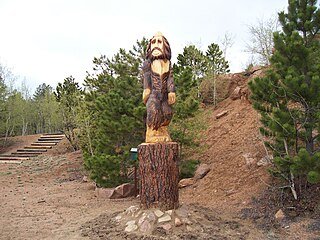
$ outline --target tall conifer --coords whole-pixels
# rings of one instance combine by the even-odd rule
[[[309,182],[318,182],[320,178],[320,93],[320,47],[319,40],[320,18],[320,11],[316,5],[317,0],[289,0],[288,11],[279,13],[279,20],[283,31],[274,33],[274,53],[271,59],[271,68],[265,77],[257,78],[249,84],[252,92],[252,98],[254,107],[261,115],[261,133],[268,138],[267,144],[272,150],[274,157],[275,171],[288,180],[295,196],[294,183],[294,178],[306,176],[308,177]]]

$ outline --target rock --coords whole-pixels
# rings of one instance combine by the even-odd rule
[[[143,221],[140,227],[140,231],[144,233],[149,232],[151,232],[152,228],[152,226],[148,220],[144,220],[146,221]]]
[[[160,210],[156,209],[154,212],[154,213],[158,218],[164,215],[164,213]]]
[[[88,182],[88,177],[87,176],[83,176],[82,182]]]
[[[198,180],[201,179],[206,176],[207,173],[211,170],[208,164],[203,164],[205,163],[201,164],[198,166],[196,171],[195,172],[194,179]]]
[[[146,217],[146,213],[143,213],[141,218],[138,220],[138,224],[139,226],[145,221]]]
[[[283,211],[281,210],[283,209],[279,209],[275,215],[275,219],[279,221],[280,221],[284,220],[286,216],[285,215]]]
[[[228,111],[224,111],[216,115],[216,119],[218,119],[228,114]]]
[[[188,226],[186,227],[187,231],[192,232],[194,231],[194,228],[190,227],[192,226]]]
[[[134,224],[130,225],[128,225],[125,229],[126,232],[132,232],[138,229],[138,226]]]
[[[123,198],[134,196],[135,196],[135,188],[134,184],[126,183],[125,183],[121,185],[116,187],[115,190],[115,192],[121,196]]]
[[[257,162],[258,167],[259,166],[266,166],[270,164],[272,159],[273,159],[273,156],[266,156],[262,158]]]
[[[171,221],[171,216],[167,215],[164,216],[158,219],[158,221],[159,223]]]
[[[101,198],[107,198],[112,199],[121,198],[121,194],[120,196],[119,194],[115,192],[113,188],[100,188],[96,187],[95,190],[95,196]]]
[[[234,100],[242,98],[241,97],[241,89],[238,85],[234,90],[230,96],[231,99]]]
[[[128,221],[126,224],[127,226],[131,225],[135,225],[136,220],[135,222],[135,220],[130,220],[132,221]]]
[[[123,216],[119,215],[115,217],[115,219],[118,223],[122,218],[122,217]]]
[[[174,223],[175,221],[175,226],[178,227],[182,225],[182,221],[178,218],[175,218],[175,219]]]
[[[256,159],[253,157],[252,157],[250,153],[247,153],[242,155],[244,157],[246,164],[247,165],[251,165],[256,162]]]
[[[195,179],[191,178],[187,178],[185,179],[181,179],[179,182],[179,188],[182,188],[190,186],[194,184],[195,183]]]
[[[164,230],[169,231],[172,227],[170,223],[167,223],[160,226],[160,228],[161,226]]]
[[[190,225],[192,225],[192,221],[190,221],[190,218],[189,220],[186,216],[185,218],[182,218],[182,222],[185,224]]]
[[[131,206],[125,210],[125,213],[128,215],[134,216],[135,214],[136,213],[141,209],[137,206]]]
[[[152,212],[151,212],[147,214],[146,218],[150,221],[154,222],[156,219],[156,217],[154,213]]]
[[[179,217],[186,218],[188,215],[188,210],[186,206],[184,205],[181,206],[181,207],[175,210],[175,212]]]
[[[168,210],[164,212],[171,216],[173,212],[173,210]]]

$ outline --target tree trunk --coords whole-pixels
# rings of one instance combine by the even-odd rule
[[[177,143],[173,142],[168,142],[166,143],[144,143],[138,146],[139,169],[140,175],[140,195],[141,207],[146,209],[153,208],[159,208],[163,210],[175,209],[179,207],[179,195],[178,191],[179,173],[179,147]]]

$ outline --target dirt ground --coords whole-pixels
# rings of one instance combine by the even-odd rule
[[[64,139],[57,147],[38,157],[25,161],[21,164],[0,164],[0,182],[1,186],[0,203],[0,239],[309,239],[315,240],[319,234],[317,222],[310,222],[310,220],[301,219],[296,222],[287,222],[277,228],[267,230],[257,227],[250,218],[244,218],[239,214],[241,209],[250,206],[249,196],[253,193],[241,190],[240,185],[236,190],[241,193],[227,194],[213,195],[215,191],[213,185],[204,186],[209,184],[212,173],[202,180],[205,184],[199,182],[196,186],[180,190],[180,197],[181,203],[190,207],[205,216],[199,222],[206,220],[209,225],[200,232],[195,229],[187,233],[177,233],[163,232],[159,235],[146,237],[127,234],[116,228],[110,220],[114,214],[123,211],[130,206],[139,204],[138,200],[133,198],[118,200],[108,200],[95,197],[94,191],[95,187],[92,182],[83,182],[84,170],[82,166],[82,157],[81,152],[70,152],[70,147]],[[15,149],[29,141],[15,141]],[[257,172],[256,170],[248,168],[248,176],[250,171]],[[220,188],[227,187],[229,185],[221,184]],[[34,136],[30,136],[29,140],[33,141]],[[242,199],[246,193],[248,197]],[[217,180],[222,177],[217,175]],[[236,196],[242,198],[236,200]]]
[[[191,157],[210,165],[211,171],[194,185],[180,190],[180,203],[188,207],[199,214],[199,224],[204,227],[198,229],[194,228],[187,232],[161,232],[151,236],[139,236],[127,234],[117,228],[111,220],[114,215],[133,205],[139,205],[139,200],[134,198],[118,200],[112,200],[97,198],[94,193],[95,186],[91,181],[84,182],[82,177],[86,175],[82,165],[82,152],[72,152],[70,145],[64,140],[47,153],[19,164],[0,164],[0,239],[143,239],[275,239],[320,240],[320,220],[304,217],[288,218],[280,222],[273,219],[277,209],[265,209],[264,214],[255,210],[254,200],[264,193],[270,182],[270,178],[267,172],[268,166],[258,165],[259,160],[266,155],[262,142],[258,134],[258,116],[248,101],[239,99],[234,101],[227,99],[219,104],[216,109],[207,109],[205,114],[210,127],[204,130],[201,144],[204,150]],[[11,152],[36,140],[39,135],[12,138],[10,147],[0,149],[0,153]],[[216,116],[223,111],[229,111],[226,115],[216,120]],[[267,226],[265,218],[273,223]]]

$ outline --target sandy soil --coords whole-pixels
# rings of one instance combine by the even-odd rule
[[[25,161],[21,165],[11,164],[0,164],[0,184],[1,188],[0,201],[0,239],[87,239],[81,236],[80,226],[103,213],[111,213],[120,209],[124,209],[135,203],[136,199],[129,199],[114,201],[103,199],[99,199],[94,196],[94,184],[91,182],[83,182],[82,156],[80,152],[61,154],[57,154],[57,149],[44,155]],[[58,148],[60,152],[66,151],[63,141]]]

